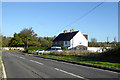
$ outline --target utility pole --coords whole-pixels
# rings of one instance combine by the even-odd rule
[[[116,37],[114,37],[114,46],[116,46]]]
[[[114,37],[114,42],[116,42],[116,37]]]
[[[28,37],[27,39],[27,50],[28,48]]]
[[[109,41],[108,40],[109,38],[107,36],[107,44]]]
[[[28,52],[28,36],[27,39],[27,48],[26,52]]]

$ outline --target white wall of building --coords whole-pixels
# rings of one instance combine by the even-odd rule
[[[88,41],[83,35],[80,31],[70,40],[70,47],[68,49],[72,48],[73,47],[77,47],[75,46],[82,45],[88,47]]]
[[[88,47],[88,51],[95,52],[102,52],[102,48],[100,47]]]
[[[88,47],[88,51],[95,52],[102,52],[103,47]],[[111,47],[106,47],[108,49]]]
[[[24,50],[24,48],[22,47],[2,47],[2,50]]]

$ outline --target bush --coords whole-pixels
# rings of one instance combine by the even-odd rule
[[[64,50],[68,50],[68,48],[64,46],[61,48]]]
[[[86,56],[91,54],[91,52],[87,51],[75,50],[68,50],[60,52],[56,51],[52,51],[48,53],[45,54],[58,55],[71,56]],[[94,53],[94,54],[98,54],[99,53]],[[92,55],[93,55],[93,54],[92,54]]]
[[[39,49],[45,50],[49,48],[47,47],[29,47],[28,50],[31,51],[35,51]]]

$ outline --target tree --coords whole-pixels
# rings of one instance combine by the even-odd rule
[[[9,45],[12,47],[22,47],[24,44],[22,40],[18,35],[16,32],[14,35],[14,38],[11,39],[11,41]]]
[[[2,47],[9,47],[9,44],[12,38],[11,37],[1,36],[2,40]]]
[[[25,28],[21,31],[20,32],[18,35],[22,38],[26,38],[31,37],[34,35],[34,30],[33,32],[32,28],[26,29],[28,28]]]
[[[49,45],[49,43],[45,37],[45,39],[43,38],[39,38],[39,42],[40,42],[42,47],[49,47],[48,43]]]
[[[41,47],[51,47],[53,43],[54,38],[55,40],[55,35],[54,37],[40,37],[38,41],[41,43]]]
[[[98,46],[97,41],[97,39],[95,38],[91,38],[92,47],[97,47]]]
[[[51,47],[53,43],[53,41],[56,37],[57,36],[51,37],[37,37],[37,33],[36,35],[32,28],[24,28],[24,29],[19,32],[21,33],[16,34],[18,33],[14,33],[14,37],[13,38],[11,37],[3,37],[2,35],[2,46],[7,47],[11,46],[12,47],[26,47],[26,49],[28,44],[28,47]]]
[[[97,43],[97,39],[95,38],[91,38],[91,42],[95,43],[96,41]]]
[[[38,41],[38,40],[37,36],[36,38],[37,34],[35,34],[33,30],[32,29],[32,28],[27,29],[27,28],[24,29],[21,31],[20,32],[18,35],[20,36],[20,39],[21,37],[24,43],[24,45],[26,48],[28,43],[28,46],[41,46],[41,45]]]

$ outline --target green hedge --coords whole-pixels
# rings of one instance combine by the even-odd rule
[[[49,49],[47,48],[49,47],[29,47],[28,50],[31,51],[35,51],[40,49],[45,50]]]

